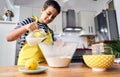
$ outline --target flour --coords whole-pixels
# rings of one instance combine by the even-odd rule
[[[69,64],[71,60],[71,58],[67,57],[50,57],[52,58],[47,58],[48,65],[51,67],[67,67]]]

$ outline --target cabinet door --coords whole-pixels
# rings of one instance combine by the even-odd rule
[[[95,12],[91,11],[80,11],[79,14],[80,19],[79,17],[80,21],[80,25],[82,26],[83,30],[81,33],[81,35],[95,35],[95,21],[94,23]]]
[[[1,37],[0,42],[0,66],[10,65],[14,65],[15,64],[15,60],[16,48],[16,41],[11,42],[7,42],[6,38],[6,34],[16,26],[16,24],[11,22],[0,22],[0,30],[1,28],[0,33],[0,39]]]
[[[25,18],[33,16],[32,15],[32,8],[30,7],[20,7],[19,19],[20,21],[24,19]]]
[[[38,17],[40,17],[40,8],[32,8],[32,15],[34,15]]]
[[[21,6],[15,6],[14,12],[15,14],[15,18],[14,16],[13,21],[20,21],[28,17],[32,17],[30,16],[34,15],[38,17],[40,16],[40,8],[27,7]]]

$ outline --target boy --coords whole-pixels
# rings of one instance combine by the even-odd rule
[[[35,22],[36,20],[31,17],[32,18],[27,18],[20,22],[18,24],[16,28],[8,33],[6,39],[7,37],[7,41],[13,41],[18,39],[19,38],[20,38],[20,42],[21,48],[19,53],[18,64],[19,65],[24,65],[26,61],[27,60],[31,58],[35,58],[39,63],[44,63],[46,62],[42,53],[41,50],[38,45],[31,46],[30,47],[27,43],[25,39],[25,38],[30,32],[40,28],[43,28],[48,35],[48,36],[47,40],[46,38],[44,42],[53,42],[54,40],[53,35],[54,37],[53,31],[46,25],[49,23],[53,21],[56,16],[60,13],[61,8],[60,6],[56,1],[52,0],[47,0],[44,4],[42,9],[41,7],[41,14],[40,18],[39,18],[37,23]]]

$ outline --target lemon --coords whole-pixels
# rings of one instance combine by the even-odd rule
[[[28,70],[35,70],[37,68],[38,64],[37,60],[36,60],[32,58],[32,59],[27,60],[25,64],[25,68]]]
[[[33,33],[33,37],[37,37],[35,38],[41,37],[45,37],[46,35],[46,33],[42,31],[40,32],[39,30],[35,30]]]

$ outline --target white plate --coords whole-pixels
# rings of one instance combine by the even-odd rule
[[[116,63],[120,63],[120,58],[117,58],[113,61]]]
[[[20,72],[27,73],[32,73],[30,74],[34,73],[38,73],[43,72],[47,70],[47,67],[43,66],[38,66],[36,70],[28,70],[23,67],[20,67],[19,70]]]

